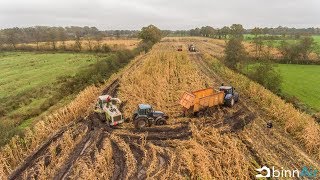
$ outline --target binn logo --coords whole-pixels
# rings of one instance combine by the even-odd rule
[[[261,167],[263,168],[259,168],[255,170],[259,172],[258,173],[256,176],[256,178],[268,178],[273,177],[277,178],[281,177],[288,178],[298,177],[313,178],[317,177],[318,170],[311,167],[303,166],[303,168],[301,170],[295,169],[294,170],[284,169],[282,166],[281,169],[276,169],[273,165],[271,169],[266,166]]]
[[[270,177],[271,176],[271,172],[269,168],[265,166],[264,166],[261,168],[255,170],[259,172],[259,173],[260,174],[256,175],[256,178]],[[263,172],[266,171],[266,175],[263,175],[262,172]]]

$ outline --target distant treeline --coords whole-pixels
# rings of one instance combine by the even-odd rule
[[[164,31],[166,35],[171,36],[197,36],[210,37],[222,39],[222,38],[226,38],[232,33],[234,24],[230,26],[225,26],[221,28],[214,28],[210,26],[205,26],[188,30],[180,30],[174,31],[168,30]],[[320,35],[320,28],[293,28],[278,26],[280,27],[272,28],[267,28],[269,27],[262,28],[244,29],[243,27],[242,34],[252,34],[254,35],[258,33],[259,34],[265,35],[267,34],[271,35],[286,36],[292,36],[292,37],[304,35]],[[237,25],[242,27],[241,23]]]
[[[18,48],[17,47],[18,44],[29,43],[36,43],[36,50],[39,50],[39,44],[42,42],[46,42],[51,44],[53,50],[58,49],[57,44],[58,41],[62,43],[60,49],[65,49],[66,45],[65,42],[71,40],[75,41],[74,45],[76,50],[81,50],[80,40],[84,40],[100,42],[105,37],[118,37],[116,38],[125,37],[137,37],[139,31],[133,30],[117,30],[101,31],[94,27],[87,27],[89,26],[81,27],[76,26],[64,27],[58,27],[38,26],[33,27],[21,28],[16,27],[14,28],[0,29],[0,49],[9,50],[13,49],[14,50],[30,50],[28,49],[23,49],[23,46]]]
[[[3,29],[0,30],[0,50],[40,50],[40,43],[45,42],[50,45],[50,49],[45,50],[64,50],[79,51],[83,50],[81,43],[84,39],[90,47],[92,45],[89,49],[93,51],[108,52],[109,49],[106,45],[100,44],[104,37],[116,37],[114,38],[126,37],[130,38],[134,37],[138,37],[140,30],[106,30],[102,31],[95,27],[87,27],[89,26],[80,27],[76,26],[64,27],[34,26],[35,27],[17,28],[19,27]],[[269,27],[261,28],[246,29],[240,24],[233,24],[233,25],[220,28],[214,28],[210,26],[205,26],[198,28],[187,30],[178,30],[174,31],[170,30],[162,30],[162,36],[200,36],[221,39],[226,39],[232,37],[236,34],[240,34],[241,37],[244,34],[251,34],[255,36],[246,38],[252,39],[258,35],[262,37],[266,40],[298,39],[302,36],[315,35],[320,35],[320,28],[289,28],[280,26],[276,28],[267,28]],[[74,40],[71,50],[66,48],[66,41]],[[35,45],[31,47],[26,45],[26,43],[34,43]],[[96,42],[95,47],[90,42]]]

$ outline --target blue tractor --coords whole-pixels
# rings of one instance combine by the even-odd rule
[[[223,85],[219,87],[219,90],[224,92],[225,96],[224,97],[224,104],[230,107],[233,107],[234,104],[239,101],[239,94],[236,92],[234,87],[230,86],[225,86],[222,84]]]
[[[169,117],[164,112],[152,110],[154,109],[148,104],[140,104],[139,103],[138,108],[134,113],[132,117],[135,127],[139,129],[149,126],[153,125],[151,124],[160,125],[164,125],[168,119]]]

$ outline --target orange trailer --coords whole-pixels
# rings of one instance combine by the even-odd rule
[[[225,95],[223,91],[216,91],[216,90],[212,88],[209,88],[200,90],[191,93],[187,92],[184,92],[179,102],[179,103],[183,108],[184,115],[189,112],[191,112],[195,114],[200,114],[205,110],[208,108],[218,105],[220,105],[224,104],[224,97]]]

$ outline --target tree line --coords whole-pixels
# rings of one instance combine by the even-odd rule
[[[139,31],[131,30],[111,30],[101,31],[95,27],[90,27],[86,26],[82,27],[77,26],[63,27],[36,26],[35,26],[34,27],[18,28],[18,27],[2,29],[0,31],[0,50],[40,50],[40,43],[45,42],[50,45],[50,49],[44,49],[47,50],[67,50],[66,41],[73,40],[74,44],[70,50],[80,51],[83,50],[82,41],[86,41],[88,46],[89,51],[97,50],[100,51],[105,51],[110,49],[104,45],[102,45],[101,42],[103,38],[109,36],[118,38],[123,37],[137,37]],[[34,43],[35,47],[24,45],[28,43]],[[92,44],[94,40],[95,44]],[[20,45],[18,48],[18,43]],[[58,46],[58,42],[60,42]]]
[[[165,30],[164,33],[165,35],[170,36],[199,36],[215,38],[222,39],[226,39],[230,36],[232,36],[236,34],[244,34],[246,30],[245,30],[241,24],[234,24],[230,26],[225,26],[222,28],[214,28],[210,26],[204,26],[200,28],[197,28],[199,27],[189,30],[179,30],[175,31]]]
[[[320,35],[320,28],[313,28],[315,27],[307,28],[293,28],[278,26],[280,27],[272,28],[267,27],[261,28],[257,27],[250,29],[242,29],[242,33],[244,34],[261,35],[269,35],[269,36],[265,38],[279,38],[288,37],[295,38],[300,36],[313,35]],[[225,26],[221,28],[215,28],[211,26],[204,26],[199,28],[199,27],[193,29],[187,30],[178,30],[174,31],[168,30],[165,31],[166,35],[177,36],[197,36],[210,37],[222,39],[227,39],[229,35],[233,33],[235,25],[239,25],[243,26],[240,24],[234,24],[230,26]]]

